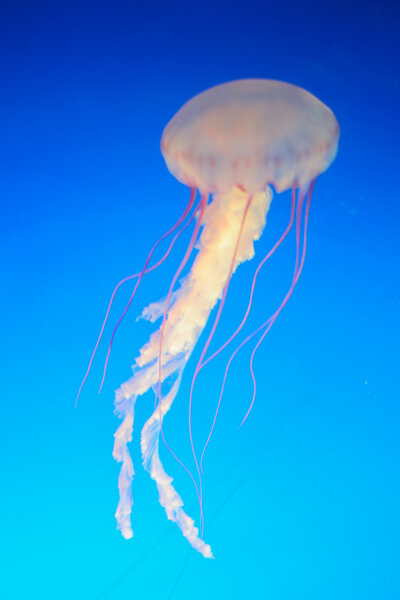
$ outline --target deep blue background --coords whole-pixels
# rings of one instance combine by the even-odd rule
[[[1,496],[0,596],[2,600],[130,598],[169,599],[377,600],[400,599],[399,563],[400,503],[399,314],[399,54],[400,26],[398,4],[390,1],[293,2],[146,2],[14,2],[1,2],[0,29],[1,92],[0,96],[1,298]],[[209,562],[192,550],[159,506],[155,486],[140,465],[139,432],[153,405],[151,395],[139,399],[132,452],[137,473],[134,483],[134,539],[126,542],[115,529],[118,466],[110,456],[117,420],[113,415],[113,390],[130,375],[130,365],[153,326],[134,320],[143,306],[164,296],[188,239],[183,240],[161,271],[147,278],[116,340],[103,393],[96,395],[106,348],[105,342],[76,411],[73,403],[115,282],[140,268],[153,241],[178,217],[187,201],[189,192],[169,175],[159,151],[161,130],[179,107],[193,95],[217,83],[244,77],[276,78],[305,87],[332,108],[343,131],[336,161],[317,183],[310,217],[308,253],[302,277],[290,302],[259,352],[255,364],[259,392],[254,410],[242,431],[236,431],[251,396],[247,351],[236,361],[205,467],[206,537],[217,559]],[[249,331],[277,307],[290,282],[295,243],[290,238],[260,276]],[[194,436],[200,446],[210,423],[224,363],[224,356],[199,377],[194,403]],[[255,262],[242,266],[234,278],[214,347],[235,327],[243,311]],[[165,423],[166,435],[178,454],[191,464],[187,432],[187,394],[191,362],[182,391]],[[257,256],[263,256],[286,225],[290,202],[288,194],[274,198],[265,234],[257,246]],[[197,518],[196,498],[190,481],[165,451],[162,455],[188,510]],[[114,323],[128,296],[126,288],[111,315]]]

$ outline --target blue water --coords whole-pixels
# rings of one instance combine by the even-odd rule
[[[398,181],[400,13],[396,3],[367,0],[362,2],[206,2],[197,3],[65,2],[2,2],[0,23],[1,91],[0,100],[1,282],[1,495],[0,596],[2,600],[191,599],[368,600],[400,598],[399,559],[400,516],[399,363],[400,254]],[[164,296],[189,238],[183,239],[161,270],[146,279],[116,338],[102,395],[97,394],[107,343],[103,342],[77,409],[73,405],[113,287],[123,277],[140,269],[153,242],[177,219],[188,199],[188,191],[168,173],[158,147],[163,126],[186,100],[212,85],[242,77],[274,78],[301,85],[332,108],[341,126],[339,153],[329,170],[318,179],[311,208],[307,254],[303,273],[292,298],[259,351],[255,363],[258,391],[255,407],[243,429],[237,430],[253,393],[246,350],[234,364],[215,433],[206,458],[204,482],[206,535],[217,559],[206,560],[192,550],[175,525],[167,521],[152,480],[140,465],[139,433],[154,404],[150,394],[138,400],[132,451],[135,468],[133,525],[136,537],[126,542],[116,529],[114,514],[118,500],[117,480],[119,468],[110,455],[118,420],[113,414],[113,390],[129,377],[131,364],[153,327],[136,319],[145,305]],[[259,280],[249,331],[267,318],[279,304],[290,283],[294,260],[294,241],[291,237],[269,263]],[[226,354],[199,377],[194,398],[194,436],[199,446],[208,432],[226,359]],[[188,367],[182,390],[165,422],[165,435],[178,454],[193,468],[187,430],[187,393],[198,349]],[[215,349],[240,321],[257,260],[237,270],[215,341]],[[290,197],[286,194],[274,198],[263,238],[255,247],[260,259],[279,236],[289,216]],[[198,522],[198,508],[192,482],[164,449],[161,455],[189,512]],[[111,316],[114,324],[132,290],[128,285],[118,298]]]

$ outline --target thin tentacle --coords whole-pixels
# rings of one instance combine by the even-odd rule
[[[144,274],[145,274],[147,266],[151,258],[154,251],[161,241],[171,234],[183,221],[189,213],[194,201],[196,193],[196,188],[191,188],[190,198],[187,206],[184,212],[175,224],[164,234],[159,238],[152,248],[145,262],[144,266],[129,300],[123,312],[114,328],[110,339],[101,382],[99,390],[99,394],[101,392],[104,382],[113,341],[117,330],[128,310],[133,300]]]
[[[201,456],[200,464],[202,469],[205,452],[210,441],[215,425],[216,420],[222,400],[227,377],[232,361],[241,349],[255,336],[271,324],[272,325],[288,300],[299,277],[303,266],[305,255],[305,247],[304,249],[300,267],[298,267],[298,259],[296,263],[292,283],[290,289],[281,305],[269,319],[263,323],[253,332],[244,339],[235,350],[230,357],[227,363],[225,370],[219,398],[216,409],[212,426]],[[315,181],[310,184],[308,195],[306,214],[306,218],[308,219],[309,206]],[[269,332],[270,327],[268,329]]]
[[[93,361],[102,338],[115,296],[119,288],[126,282],[139,277],[139,282],[137,283],[126,308],[123,314],[120,318],[113,332],[112,337],[114,337],[116,329],[129,308],[141,279],[144,275],[154,270],[164,262],[169,255],[175,243],[179,237],[184,231],[193,219],[195,211],[189,221],[173,239],[167,251],[161,259],[154,265],[148,268],[147,267],[153,253],[162,240],[171,234],[184,220],[191,209],[196,195],[196,191],[193,187],[191,191],[190,199],[183,213],[176,223],[166,233],[161,236],[153,246],[147,258],[144,266],[141,272],[129,276],[122,279],[115,287],[110,299],[98,338],[93,351],[84,377],[79,388],[75,404],[76,407],[84,385],[90,372]],[[108,350],[106,364],[103,373],[103,377],[100,391],[104,381],[105,373],[107,367],[107,363],[111,349],[111,342]]]
[[[187,473],[193,481],[195,487],[199,502],[201,514],[202,514],[201,480],[198,486],[194,477],[190,471],[171,448],[166,441],[162,425],[162,416],[161,412],[162,396],[161,388],[162,376],[162,347],[166,320],[172,293],[177,280],[189,259],[198,236],[201,225],[205,207],[208,200],[208,195],[203,195],[201,200],[200,211],[197,222],[187,249],[183,259],[180,264],[171,282],[166,301],[161,328],[159,349],[158,366],[158,392],[157,394],[159,405],[160,430],[163,441],[166,447],[175,459]]]
[[[309,210],[311,199],[311,194],[312,190],[310,185],[308,193],[306,205],[305,216],[303,240],[302,255],[299,267],[300,253],[300,232],[302,208],[304,200],[304,196],[299,198],[298,207],[298,212],[296,218],[296,263],[294,275],[291,286],[289,290],[281,304],[270,319],[264,331],[253,350],[250,359],[250,370],[253,383],[253,397],[245,416],[241,422],[239,428],[245,423],[253,407],[256,395],[256,381],[253,366],[254,357],[260,345],[266,336],[282,310],[288,301],[300,276],[303,267],[305,256],[307,236],[307,230]]]
[[[246,217],[252,200],[252,196],[249,196],[244,210],[242,219],[233,255],[223,293],[212,328],[207,340],[204,346],[199,360],[196,366],[191,385],[189,401],[189,434],[191,447],[200,483],[199,486],[201,492],[201,474],[193,442],[192,427],[191,417],[192,411],[192,402],[194,385],[204,357],[216,330],[222,311],[225,301],[233,271]],[[202,514],[201,517],[201,530],[203,535],[204,524]]]
[[[183,508],[183,501],[175,489],[172,484],[172,479],[165,471],[161,462],[159,454],[159,437],[162,427],[163,420],[178,392],[183,370],[182,368],[177,375],[177,378],[167,394],[162,398],[152,415],[147,421],[143,428],[141,436],[141,447],[144,467],[149,472],[152,479],[156,482],[159,493],[159,497],[160,503],[165,509],[168,519],[176,523],[193,548],[200,552],[205,558],[213,558],[212,552],[210,546],[203,541],[199,536],[199,529],[195,527],[193,519],[187,515]]]
[[[250,295],[248,305],[244,316],[240,324],[234,332],[222,346],[203,362],[199,370],[201,370],[212,360],[229,345],[242,329],[247,319],[250,312],[257,278],[261,269],[270,257],[271,257],[287,236],[293,224],[295,208],[295,193],[293,188],[292,193],[292,197],[291,210],[289,224],[279,239],[272,248],[262,260],[258,266],[254,275],[252,282]]]
[[[259,273],[263,266],[287,236],[293,224],[296,200],[295,195],[295,189],[293,186],[292,193],[292,197],[290,217],[288,225],[279,239],[259,264],[253,278],[249,300],[247,308],[243,318],[240,324],[235,331],[223,345],[216,351],[201,365],[201,369],[204,367],[230,344],[243,327],[249,315],[252,303],[256,281]],[[220,396],[214,416],[213,422],[210,431],[203,449],[200,461],[200,468],[203,473],[202,466],[204,455],[213,433],[220,406],[227,373],[226,373],[224,378],[222,390]],[[229,366],[233,358],[236,354],[238,350],[230,357]]]

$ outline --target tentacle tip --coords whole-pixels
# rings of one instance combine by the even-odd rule
[[[215,557],[212,552],[211,548],[209,545],[205,545],[205,547],[202,553],[205,558],[211,559],[215,559]]]
[[[86,380],[84,380],[81,385],[78,391],[75,401],[75,408],[77,408],[78,404],[82,391],[85,381]]]
[[[129,522],[123,523],[119,523],[117,519],[117,529],[119,529],[123,538],[127,540],[133,538],[134,535],[130,522],[129,516],[127,520],[129,521]]]

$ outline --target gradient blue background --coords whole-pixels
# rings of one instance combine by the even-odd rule
[[[1,496],[0,598],[6,600],[38,598],[42,600],[153,599],[395,600],[400,599],[399,548],[400,530],[399,285],[399,9],[392,1],[334,2],[147,2],[14,2],[1,2],[0,29],[1,94],[0,98],[1,292]],[[118,420],[113,415],[113,390],[130,375],[130,365],[153,326],[134,320],[145,304],[163,297],[189,237],[185,237],[160,272],[147,278],[117,337],[103,394],[96,395],[106,348],[104,342],[76,411],[73,404],[115,282],[140,268],[154,240],[174,222],[188,200],[188,191],[169,175],[158,148],[162,128],[187,99],[212,85],[242,77],[276,78],[305,87],[333,109],[343,131],[336,161],[317,182],[310,216],[308,253],[302,277],[292,298],[256,357],[258,394],[253,413],[241,431],[236,430],[252,394],[247,351],[235,362],[213,441],[206,458],[205,496],[206,536],[217,559],[209,562],[192,550],[158,504],[156,487],[140,466],[139,433],[154,402],[149,394],[138,402],[132,451],[137,473],[134,483],[134,539],[126,542],[115,529],[118,467],[110,455]],[[289,285],[294,259],[294,240],[290,238],[271,261],[259,281],[249,331],[276,308]],[[194,435],[199,447],[210,425],[226,354],[199,378],[194,401]],[[242,266],[234,278],[214,347],[235,327],[243,311],[256,262]],[[196,349],[181,393],[165,423],[166,436],[180,456],[192,466],[187,433],[187,392]],[[291,200],[287,194],[274,198],[265,234],[257,246],[258,258],[264,255],[286,225]],[[197,518],[196,498],[190,481],[165,450],[161,453],[189,512]],[[119,297],[112,315],[114,323],[130,292],[129,285]]]

